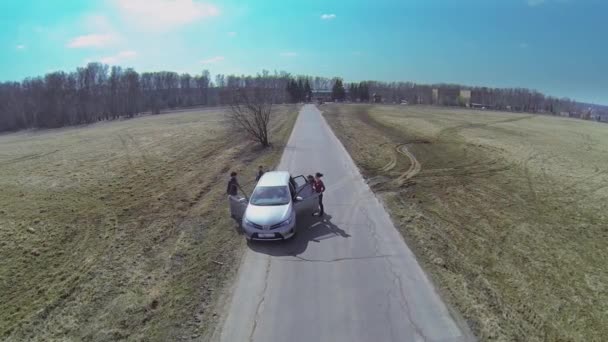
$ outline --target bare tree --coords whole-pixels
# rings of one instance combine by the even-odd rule
[[[229,111],[227,111],[227,115],[234,128],[244,132],[259,143],[264,147],[270,146],[269,133],[269,125],[272,118],[272,109],[276,99],[276,78],[258,76],[255,80],[253,87],[241,87],[233,89],[233,95]]]

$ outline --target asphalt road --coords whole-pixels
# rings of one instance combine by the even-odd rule
[[[286,242],[250,243],[242,264],[222,323],[213,338],[223,342],[258,341],[263,342],[307,342],[316,341],[339,342],[430,341],[467,341],[472,339],[467,329],[450,313],[389,218],[384,208],[368,187],[347,152],[328,126],[318,109],[313,105],[306,105],[300,113],[278,169],[291,171],[292,175],[311,174],[317,171],[324,173],[327,189],[324,200],[327,215],[323,220],[310,217],[297,219],[299,232],[294,239]]]

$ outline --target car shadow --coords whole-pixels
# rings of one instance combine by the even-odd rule
[[[295,236],[288,240],[284,241],[249,241],[248,246],[254,251],[272,256],[294,256],[303,253],[307,248],[310,243],[320,243],[324,240],[337,237],[348,238],[352,236],[331,221],[332,216],[327,214],[322,217],[310,216],[297,218],[297,232]]]

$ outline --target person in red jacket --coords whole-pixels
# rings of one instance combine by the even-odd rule
[[[326,188],[322,180],[320,179],[324,176],[323,175],[322,173],[317,172],[315,176],[314,186],[314,190],[319,194],[319,216],[323,216],[324,214],[324,208],[322,200],[323,200],[323,194]]]

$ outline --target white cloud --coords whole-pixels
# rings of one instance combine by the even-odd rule
[[[538,6],[544,4],[545,2],[545,0],[527,0],[527,4],[532,7]]]
[[[115,35],[109,34],[90,34],[78,36],[69,41],[66,46],[70,48],[84,48],[93,47],[98,48],[107,46],[115,43],[116,39]]]
[[[27,47],[25,45],[21,44],[20,44],[16,46],[16,49],[19,50],[23,50]]]
[[[216,5],[190,0],[115,0],[113,1],[123,16],[126,22],[136,24],[139,28],[147,30],[165,30],[174,28],[188,24],[207,17],[219,16],[220,12]]]
[[[222,56],[217,56],[213,57],[199,61],[203,64],[214,64],[223,61],[225,58]]]
[[[114,55],[103,57],[98,60],[102,63],[107,64],[115,64],[113,65],[129,60],[131,60],[137,57],[137,52],[132,50],[125,50],[127,51],[122,51]]]
[[[331,20],[336,18],[336,15],[334,14],[322,14],[321,17],[322,20]]]
[[[296,57],[298,54],[295,52],[283,52],[279,54],[281,55],[279,56],[286,57]]]
[[[231,31],[233,32],[228,32],[227,34],[229,35],[227,36],[233,37],[237,36],[237,32]]]

